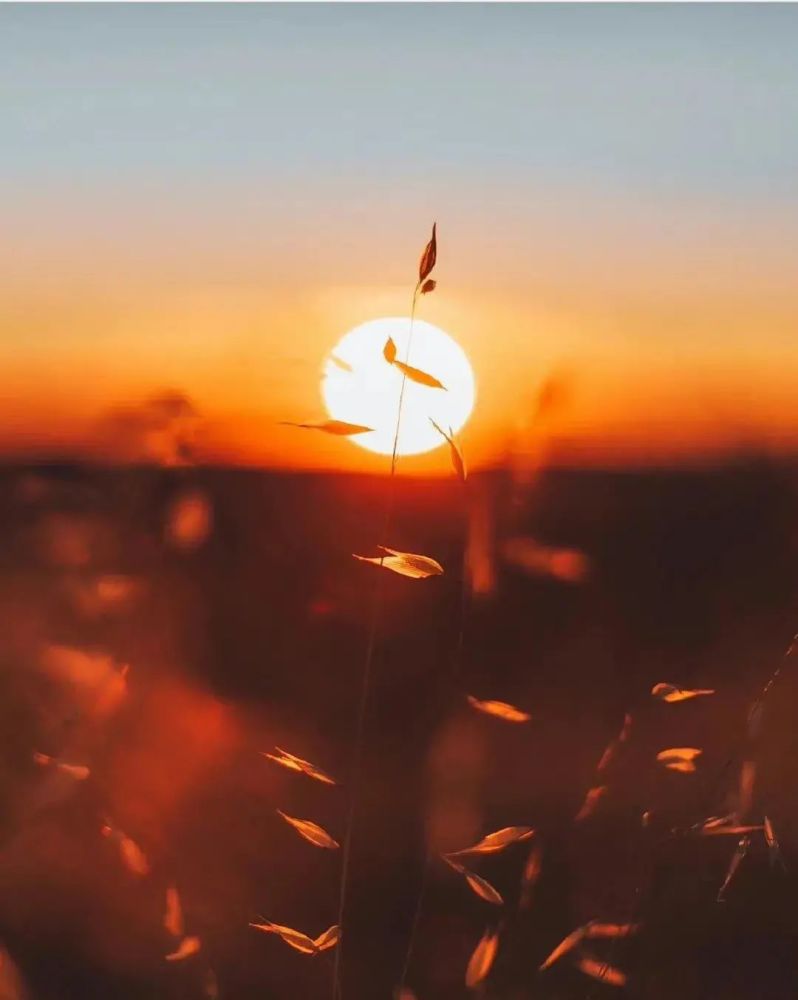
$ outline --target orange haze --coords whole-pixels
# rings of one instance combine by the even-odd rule
[[[396,207],[370,205],[371,221],[353,220],[343,235],[317,234],[312,212],[300,220],[253,218],[253,234],[239,231],[255,193],[243,191],[229,210],[233,222],[211,218],[198,225],[173,206],[166,217],[146,202],[115,209],[109,224],[100,193],[95,214],[86,220],[54,199],[47,226],[24,239],[24,212],[14,217],[19,246],[0,258],[0,367],[0,450],[6,457],[57,455],[126,460],[174,460],[148,415],[147,401],[164,393],[183,395],[194,410],[193,452],[206,460],[286,467],[380,471],[385,462],[348,441],[279,426],[278,421],[315,419],[323,414],[318,384],[325,355],[348,328],[376,316],[407,313],[416,258],[425,240],[434,205],[402,219]],[[563,193],[557,208],[514,211],[511,195],[489,212],[483,204],[470,210],[439,187],[436,195],[453,216],[441,215],[437,290],[422,301],[421,315],[454,335],[469,355],[477,378],[477,406],[462,438],[472,467],[498,462],[509,453],[537,448],[544,432],[561,460],[599,462],[668,462],[736,448],[792,449],[798,436],[796,305],[792,283],[798,260],[778,211],[761,210],[755,222],[729,205],[575,202]],[[538,392],[552,375],[565,386],[543,426],[532,421]],[[413,472],[447,471],[446,449],[401,463]],[[77,232],[80,246],[71,254],[68,234]]]

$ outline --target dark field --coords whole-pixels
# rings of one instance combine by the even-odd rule
[[[501,949],[480,997],[513,1000],[630,996],[657,1000],[794,1000],[798,992],[796,665],[788,659],[766,702],[756,745],[745,744],[747,709],[778,665],[798,624],[798,478],[792,466],[753,458],[710,469],[654,472],[551,471],[521,491],[503,471],[472,477],[470,515],[456,481],[397,481],[391,546],[436,557],[447,569],[443,578],[411,581],[351,559],[352,552],[374,555],[382,530],[388,479],[197,469],[6,468],[0,475],[0,780],[0,938],[27,982],[31,1000],[191,998],[209,995],[211,967],[225,999],[298,1000],[331,997],[332,951],[311,959],[246,926],[258,916],[316,935],[336,921],[341,852],[319,850],[298,837],[274,811],[315,820],[342,842],[365,648],[378,578],[381,608],[357,809],[343,965],[346,1000],[388,1000],[400,977],[421,882],[426,828],[437,851],[463,847],[498,827],[525,823],[537,829],[544,865],[527,907],[519,910],[519,882],[530,845],[522,843],[473,865],[506,899],[502,912],[479,899],[443,861],[431,866],[408,979],[419,1000],[460,999],[468,957],[487,926],[502,924]],[[771,817],[787,871],[757,834],[722,903],[716,900],[738,838],[671,833],[733,810],[741,762],[748,756],[758,763],[749,824]],[[628,940],[597,942],[593,953],[629,975],[626,991],[584,977],[567,957],[542,974],[536,968],[566,933],[592,919],[642,925]],[[508,538],[531,538],[548,546],[576,548],[590,560],[581,582],[523,570],[499,557]],[[172,883],[181,890],[187,933],[201,937],[203,951],[182,963],[163,960],[176,946],[162,926],[165,890]],[[602,781],[608,788],[593,816],[574,822],[604,748],[628,712],[634,716],[630,738]],[[342,781],[333,788],[280,768],[259,754],[277,744],[309,759]],[[107,818],[139,844],[149,860],[149,875],[134,875],[101,829]],[[470,522],[473,559],[496,581],[492,592],[462,600],[462,556]],[[471,710],[465,694],[506,701],[530,711],[531,723],[512,725]],[[659,749],[681,746],[703,748],[695,775],[667,771],[654,759]],[[653,683],[716,689],[716,695],[669,706],[649,696]],[[36,750],[92,768],[81,782],[31,761]],[[125,664],[127,692],[113,695]]]

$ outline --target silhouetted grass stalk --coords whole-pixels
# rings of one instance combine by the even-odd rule
[[[412,959],[433,863],[436,859],[436,853],[428,845],[426,849],[418,898],[411,924],[407,949],[401,972],[398,989],[400,993],[405,988],[407,977]],[[449,680],[451,687],[455,685],[461,672],[464,643],[469,604],[469,582],[464,549],[462,565],[459,614],[458,636],[455,651],[455,655]]]
[[[335,952],[333,976],[333,999],[343,998],[341,975],[343,963],[344,928],[347,892],[358,797],[362,776],[362,763],[365,729],[373,666],[382,609],[383,587],[383,576],[379,575],[374,591],[357,715],[352,767],[350,774],[350,789],[348,813],[342,851],[341,879],[337,922],[340,928],[340,940]],[[398,448],[407,375],[403,372],[401,381],[391,459],[388,493],[381,536],[383,544],[389,543],[395,505],[395,476],[398,459]],[[405,364],[409,364],[414,328],[415,314],[422,281],[416,283],[412,299],[407,347],[405,353]]]

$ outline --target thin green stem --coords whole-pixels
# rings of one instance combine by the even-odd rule
[[[341,977],[345,937],[344,928],[349,877],[359,789],[362,779],[362,763],[366,721],[373,666],[382,608],[383,580],[381,575],[374,590],[357,715],[353,760],[350,776],[349,806],[342,852],[341,880],[337,923],[340,929],[340,938],[335,953],[333,973],[333,1000],[342,1000],[343,996]],[[398,458],[398,448],[405,389],[407,377],[403,372],[398,402],[396,425],[391,458],[389,488],[381,537],[383,542],[389,542],[395,503],[395,475]],[[416,308],[420,287],[418,283],[414,290],[411,309],[407,349],[405,353],[405,364],[409,363],[413,334]]]

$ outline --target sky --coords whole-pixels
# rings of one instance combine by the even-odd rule
[[[385,460],[344,441],[280,426],[279,421],[324,417],[319,384],[325,358],[345,331],[370,319],[408,313],[417,261],[434,219],[439,227],[438,289],[420,303],[423,318],[447,330],[464,348],[474,368],[478,402],[462,437],[473,464],[489,464],[528,444],[534,401],[546,379],[559,378],[568,388],[546,431],[567,461],[673,461],[738,448],[793,449],[798,443],[798,294],[798,62],[794,54],[798,7],[762,4],[594,5],[391,4],[309,5],[5,5],[0,6],[0,184],[4,205],[0,249],[0,455],[113,452],[119,411],[134,415],[159,393],[182,393],[201,416],[204,454],[216,460],[304,468],[381,469]],[[442,453],[406,461],[408,470],[436,471]]]

